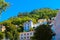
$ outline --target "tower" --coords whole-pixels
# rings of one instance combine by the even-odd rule
[[[29,26],[33,28],[33,24],[32,20],[29,20]]]

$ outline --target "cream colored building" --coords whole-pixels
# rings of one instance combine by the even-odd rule
[[[0,31],[4,32],[5,30],[5,26],[1,25],[0,26]]]
[[[39,19],[38,22],[43,23],[43,22],[47,22],[47,19]]]

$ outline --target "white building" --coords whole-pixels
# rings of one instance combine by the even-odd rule
[[[35,27],[35,28],[43,24],[47,24],[47,19],[40,19],[39,18],[38,23],[34,24],[33,27]]]
[[[41,24],[47,24],[47,19],[40,19],[37,21]]]
[[[25,31],[29,31],[32,26],[33,28],[33,23],[31,19],[30,21],[28,21],[23,24],[24,30]]]
[[[33,35],[34,35],[34,31],[29,31],[31,32],[24,32],[20,33],[20,40],[30,40]]]
[[[28,21],[23,24],[24,30],[25,31],[29,31],[31,30],[29,29],[34,27],[35,28],[40,25],[45,24],[47,24],[47,20],[45,19],[39,19],[38,22],[39,23],[33,24],[32,20]]]
[[[28,21],[23,24],[24,30],[25,31],[27,32],[24,32],[20,33],[20,40],[30,40],[33,35],[34,35],[34,31],[30,31],[31,26],[32,28],[35,27],[35,28],[40,25],[45,24],[47,24],[47,20],[45,19],[41,19],[37,21],[39,22],[35,24],[33,24],[32,20]]]

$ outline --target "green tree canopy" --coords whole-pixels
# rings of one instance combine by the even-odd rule
[[[2,40],[4,37],[4,35],[1,31],[0,33],[0,40]]]
[[[53,33],[51,29],[51,26],[47,25],[41,25],[35,29],[35,31],[33,39],[38,40],[51,40],[52,38]]]
[[[7,1],[6,3],[5,0],[0,0],[0,13],[1,15],[2,11],[5,11],[8,5]]]

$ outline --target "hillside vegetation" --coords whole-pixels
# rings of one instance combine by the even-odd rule
[[[35,10],[34,10],[30,12],[26,12],[22,13],[24,12],[21,13],[20,11],[18,15],[10,18],[9,19],[2,22],[0,22],[0,26],[2,23],[4,25],[6,29],[4,33],[0,33],[1,38],[0,39],[4,39],[2,37],[4,36],[1,35],[5,34],[4,37],[5,36],[7,40],[9,38],[11,40],[19,40],[19,33],[24,31],[23,28],[23,23],[29,20],[32,20],[34,24],[37,23],[38,19],[45,19],[43,18],[48,19],[49,19],[56,16],[56,15],[58,11],[59,10],[55,10],[47,8],[43,8]],[[16,27],[17,24],[18,27]]]
[[[3,23],[5,26],[6,22],[9,26],[9,24],[17,25],[21,25],[22,26],[25,21],[31,20],[35,23],[36,23],[38,19],[43,19],[44,18],[49,19],[56,16],[56,15],[58,11],[59,10],[55,10],[48,8],[43,8],[35,10],[34,10],[30,12],[26,12],[22,13],[24,12],[19,12],[17,16],[15,17],[16,16],[9,18],[9,19],[2,22],[2,25]]]

